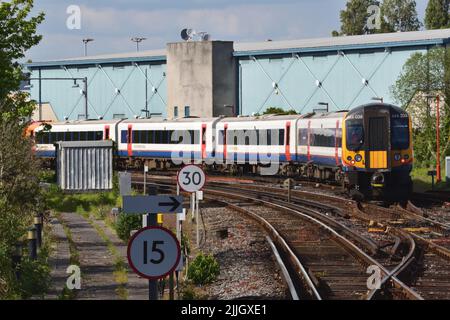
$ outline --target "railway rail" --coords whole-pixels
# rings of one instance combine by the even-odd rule
[[[379,298],[389,285],[395,289],[389,289],[390,294],[395,297],[414,299],[421,299],[421,297],[399,280],[393,272],[404,269],[405,261],[409,261],[415,249],[413,240],[410,249],[407,253],[407,257],[397,264],[388,266],[394,269],[392,271],[373,257],[380,253],[380,247],[369,239],[359,235],[350,228],[328,216],[330,210],[336,210],[329,206],[321,206],[322,213],[316,209],[320,207],[316,202],[315,209],[308,208],[305,204],[288,203],[284,200],[275,198],[273,194],[260,192],[251,192],[249,187],[243,195],[242,189],[211,185],[206,189],[207,197],[215,196],[214,200],[224,201],[223,198],[230,199],[237,201],[237,205],[227,201],[235,209],[248,215],[260,223],[286,257],[292,268],[302,278],[298,281],[307,285],[307,289],[302,292],[308,292],[309,298],[344,299],[367,298]],[[383,274],[382,285],[383,290],[374,290],[368,293],[366,268],[371,265],[379,267]],[[167,188],[172,184],[167,180],[161,185]]]

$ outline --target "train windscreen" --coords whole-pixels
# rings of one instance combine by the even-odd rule
[[[357,151],[361,149],[363,147],[364,143],[364,131],[363,120],[361,119],[354,119],[350,120],[350,119],[346,121],[346,131],[347,149],[351,150],[352,151]]]
[[[409,148],[409,122],[408,118],[391,118],[391,148],[394,150],[403,150]]]

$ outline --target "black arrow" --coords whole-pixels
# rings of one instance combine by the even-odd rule
[[[161,207],[165,207],[172,206],[171,210],[169,211],[171,212],[175,211],[180,205],[181,204],[176,198],[172,197],[169,198],[173,201],[171,202],[160,202],[157,204]]]

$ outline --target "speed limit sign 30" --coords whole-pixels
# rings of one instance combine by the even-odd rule
[[[133,271],[142,277],[150,280],[161,279],[175,270],[179,263],[181,252],[180,246],[178,241],[173,233],[167,229],[154,226],[141,229],[130,239],[127,253],[129,264]]]
[[[185,165],[179,172],[177,177],[177,181],[180,188],[186,192],[190,192],[191,193],[196,192],[202,189],[205,183],[206,179],[205,173],[199,166],[193,165]]]

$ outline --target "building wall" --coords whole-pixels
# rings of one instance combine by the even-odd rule
[[[239,57],[239,79],[240,87],[239,94],[241,114],[249,115],[262,112],[268,107],[280,107],[287,110],[293,109],[304,114],[309,112],[318,107],[319,102],[329,103],[330,111],[354,108],[359,105],[369,102],[374,97],[382,97],[387,103],[396,103],[389,90],[400,74],[404,64],[413,53],[426,51],[427,47],[416,47],[412,48],[398,48],[391,51],[379,50],[349,51],[341,53],[336,51],[324,53],[292,55],[262,56]],[[363,84],[363,79],[367,80],[367,84]]]
[[[79,78],[88,77],[88,82],[89,118],[96,119],[101,116],[105,119],[110,119],[116,116],[123,115],[128,118],[136,116],[145,116],[145,112],[141,111],[146,107],[146,96],[145,92],[147,87],[148,108],[151,113],[161,113],[166,116],[167,89],[166,84],[166,63],[140,63],[136,65],[131,63],[70,66],[42,67],[41,72],[41,78]],[[84,110],[83,81],[77,81],[78,87],[74,88],[74,82],[66,80],[42,80],[42,101],[51,103],[59,121],[67,117],[72,120],[84,116]],[[39,81],[33,79],[30,91],[32,99],[39,101]],[[39,78],[39,73],[37,68],[31,68],[31,78]],[[145,72],[147,72],[147,84],[146,81]]]
[[[188,41],[190,42],[168,43],[167,48],[168,78],[168,118],[174,117],[174,108],[178,107],[178,116],[184,116],[186,106],[188,106],[190,111],[190,116],[207,117],[213,117],[221,115],[232,115],[232,108],[225,108],[224,105],[229,105],[234,106],[236,101],[236,80],[235,63],[233,59],[233,42],[211,41]]]

